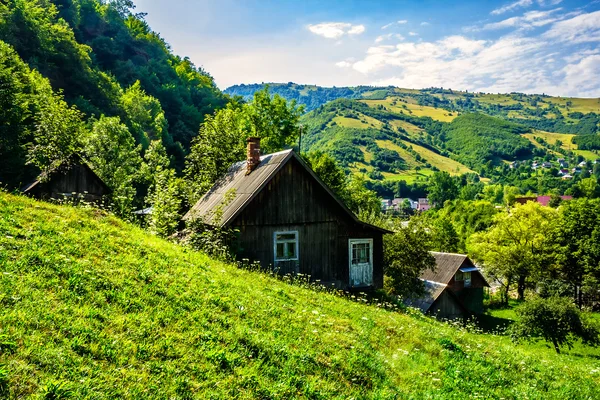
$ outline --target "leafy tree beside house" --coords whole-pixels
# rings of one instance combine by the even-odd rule
[[[396,226],[394,235],[384,235],[384,287],[387,293],[405,298],[415,295],[421,295],[424,289],[422,282],[419,278],[423,271],[435,268],[435,258],[430,254],[431,247],[429,234],[422,225],[411,223],[406,227]]]
[[[199,134],[192,142],[190,153],[187,157],[185,174],[190,186],[190,203],[195,203],[218,178],[224,174],[229,166],[235,162],[244,159],[246,148],[246,139],[251,136],[261,137],[261,152],[265,154],[279,151],[286,147],[295,144],[299,136],[298,122],[303,109],[293,102],[288,104],[285,99],[277,95],[271,96],[268,87],[254,94],[253,100],[246,104],[233,100],[224,108],[207,117],[205,122],[201,125]]]
[[[529,278],[541,275],[546,266],[550,264],[550,247],[548,238],[558,216],[557,211],[549,207],[544,207],[537,203],[529,202],[524,205],[517,205],[508,212],[497,214],[494,218],[493,226],[486,231],[474,234],[468,241],[468,248],[474,259],[480,262],[484,265],[486,273],[503,283],[504,302],[508,302],[508,293],[513,283],[517,283],[518,298],[523,301]]]

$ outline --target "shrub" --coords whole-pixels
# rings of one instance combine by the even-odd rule
[[[553,344],[555,351],[560,354],[560,347],[566,345],[570,350],[574,339],[579,338],[583,343],[594,346],[600,345],[600,330],[580,312],[568,298],[554,296],[549,298],[536,298],[526,302],[516,310],[519,320],[511,326],[510,331],[511,337],[516,341],[534,341],[542,339]]]

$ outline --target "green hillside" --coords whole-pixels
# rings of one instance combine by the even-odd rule
[[[578,179],[564,180],[556,173],[562,167],[557,160],[563,158],[570,169],[587,160],[592,162],[600,158],[600,99],[584,99],[551,97],[543,95],[470,93],[436,88],[418,90],[389,87],[383,88],[366,87],[330,88],[289,83],[285,84],[268,84],[272,93],[306,104],[311,111],[303,116],[304,134],[302,140],[302,151],[325,151],[334,156],[349,173],[360,174],[367,180],[367,185],[383,197],[394,196],[403,191],[397,184],[412,185],[411,193],[421,193],[429,177],[437,171],[443,171],[455,176],[469,174],[469,179],[518,186],[522,193],[555,190],[564,194]],[[247,97],[265,85],[240,85],[227,89],[226,93]],[[535,160],[539,164],[550,162],[551,166],[539,171],[531,167]]]
[[[32,149],[39,148],[39,137],[47,135],[45,145],[60,136],[54,132],[62,132],[62,143],[82,142],[81,133],[91,128],[99,119],[110,118],[124,125],[140,148],[135,151],[141,157],[152,141],[160,142],[166,149],[173,167],[181,171],[184,165],[184,158],[206,115],[226,105],[228,99],[216,86],[211,76],[188,59],[174,54],[164,39],[150,28],[143,15],[134,12],[135,7],[131,1],[65,0],[7,0],[0,3],[0,103],[0,157],[7,162],[0,164],[0,182],[10,188],[18,188],[32,181],[40,171],[27,162]],[[62,154],[52,148],[50,160],[33,164],[43,169]],[[78,143],[78,152],[84,154],[82,143]],[[56,121],[51,122],[51,116],[56,116]],[[138,183],[138,189],[146,185]]]
[[[505,336],[472,333],[419,316],[394,311],[380,304],[368,305],[283,282],[261,273],[244,271],[158,238],[98,210],[56,206],[0,192],[0,397],[21,398],[45,394],[47,398],[359,398],[529,398],[533,399],[598,398],[600,394],[600,352],[577,346],[559,356],[546,346],[513,346]]]

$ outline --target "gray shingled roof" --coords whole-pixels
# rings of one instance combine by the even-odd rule
[[[192,208],[182,219],[191,220],[203,217],[206,223],[222,226],[230,224],[291,158],[295,158],[349,215],[354,221],[367,227],[388,233],[392,233],[384,229],[361,222],[319,178],[312,170],[292,149],[261,156],[261,163],[249,174],[247,174],[246,161],[237,162],[230,167],[224,176],[217,181],[214,185]],[[217,212],[221,213],[220,221],[213,221]]]
[[[457,254],[451,253],[431,252],[436,262],[436,268],[433,270],[427,269],[421,274],[420,278],[424,280],[448,284],[457,271],[468,258],[467,255]]]
[[[433,270],[427,269],[421,274],[420,278],[427,281],[438,282],[444,284],[448,284],[457,271],[466,263],[470,271],[475,271],[480,274],[482,273],[469,258],[467,255],[450,253],[435,252],[431,252],[436,262],[436,268]]]
[[[425,292],[421,297],[417,298],[410,298],[405,300],[405,305],[416,308],[420,309],[424,313],[426,313],[437,299],[444,291],[447,287],[447,285],[442,283],[424,280]]]
[[[194,206],[184,217],[184,221],[204,217],[207,223],[224,226],[233,220],[238,214],[281,168],[293,154],[292,149],[280,152],[262,156],[260,164],[250,174],[246,176],[246,161],[237,162],[230,167],[224,176],[217,181],[214,185]],[[214,214],[221,207],[222,215],[219,221],[213,221]],[[231,197],[229,202],[226,202],[226,197],[229,192]]]

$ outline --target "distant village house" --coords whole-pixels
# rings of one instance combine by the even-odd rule
[[[536,202],[543,206],[548,206],[552,198],[552,196],[551,196],[545,195],[547,196],[535,196],[519,197],[515,199],[515,203],[521,204],[525,204],[528,202]],[[568,201],[573,199],[573,196],[563,195],[564,196],[559,196],[562,201]]]

